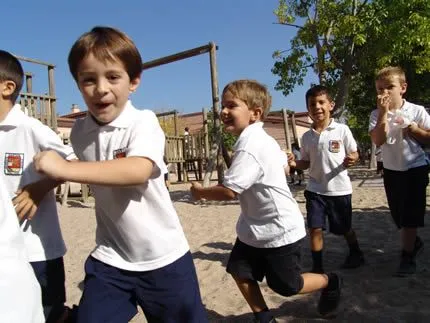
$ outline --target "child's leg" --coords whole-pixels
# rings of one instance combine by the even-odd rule
[[[44,313],[47,323],[56,322],[61,318],[66,310],[64,306],[65,300],[66,299],[64,262],[62,257],[44,261],[30,262],[42,291],[42,302],[44,309]]]
[[[134,296],[134,289],[136,285],[136,275],[132,275],[132,273],[106,264],[90,256],[89,256],[85,264],[85,279],[84,290],[80,302],[77,317],[77,323],[97,323],[101,322],[112,323],[125,323],[130,321],[137,313],[137,308],[136,299]]]
[[[364,264],[364,257],[362,252],[360,249],[356,235],[352,228],[352,211],[351,194],[340,196],[326,196],[330,232],[337,235],[343,235],[349,247],[349,252],[342,267],[347,269],[356,268]]]
[[[201,300],[200,292],[196,272],[190,251],[172,263],[160,268],[146,272],[141,272],[137,277],[136,294],[138,303],[142,308],[148,322],[151,323],[159,322],[168,323],[185,322],[190,323],[203,323],[208,322],[207,315]]]
[[[279,248],[270,248],[265,250],[266,276],[267,284],[273,290],[279,294],[287,297],[292,295],[309,293],[322,290],[320,301],[318,307],[321,314],[326,315],[335,311],[340,301],[341,281],[339,277],[335,274],[329,274],[301,273],[301,246],[302,240]]]
[[[326,204],[325,197],[323,196],[306,190],[304,193],[306,200],[307,219],[307,223],[310,233],[310,243],[313,263],[312,272],[317,273],[323,273],[323,231],[326,225]]]
[[[253,312],[257,322],[273,322],[274,318],[267,306],[261,292],[258,282],[263,280],[264,276],[264,272],[266,265],[264,259],[261,255],[264,249],[251,247],[243,243],[237,238],[235,244],[232,249],[227,266],[227,272],[231,274],[235,281],[239,289]]]

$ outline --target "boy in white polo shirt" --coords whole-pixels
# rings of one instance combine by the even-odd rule
[[[313,122],[311,129],[302,136],[301,159],[296,161],[293,154],[289,154],[289,166],[304,170],[309,168],[309,180],[304,194],[306,199],[307,221],[309,230],[313,264],[312,272],[324,272],[323,265],[323,231],[326,227],[326,218],[328,218],[330,232],[337,235],[344,235],[349,247],[349,252],[342,268],[355,268],[361,266],[364,262],[363,254],[359,247],[355,233],[352,229],[352,209],[351,200],[352,186],[346,168],[353,165],[358,159],[357,145],[348,126],[335,122],[331,117],[331,112],[334,107],[334,103],[327,88],[320,84],[309,89],[306,94],[307,109]]]
[[[425,152],[421,145],[428,145],[430,141],[430,117],[423,106],[413,104],[403,99],[407,86],[405,74],[400,67],[388,67],[379,71],[376,76],[377,108],[371,113],[369,127],[369,131],[373,142],[382,149],[384,185],[391,214],[396,225],[401,232],[402,251],[400,264],[395,275],[402,277],[416,273],[416,257],[423,249],[423,243],[417,234],[417,228],[424,226],[424,218],[426,206],[426,188],[429,182],[428,175],[428,165]]]
[[[222,96],[222,111],[221,116],[224,126],[224,130],[237,136],[232,163],[226,174],[222,185],[204,188],[198,183],[192,183],[191,191],[195,199],[222,200],[232,200],[238,195],[241,207],[241,213],[236,226],[237,238],[226,269],[232,275],[254,314],[257,322],[276,322],[268,308],[257,283],[265,277],[269,288],[284,296],[306,293],[322,290],[318,308],[319,312],[325,316],[333,314],[340,300],[341,280],[336,274],[325,274],[301,273],[301,243],[306,234],[302,214],[288,187],[285,167],[288,162],[285,154],[274,139],[263,130],[263,120],[270,110],[271,98],[265,86],[251,80],[239,80],[229,84],[224,88]]]
[[[63,259],[66,249],[61,233],[57,211],[55,196],[53,189],[58,183],[44,177],[37,173],[33,167],[32,160],[36,153],[50,149],[55,150],[65,158],[74,158],[73,149],[64,145],[56,133],[36,119],[28,116],[21,110],[21,106],[15,103],[22,86],[24,74],[20,62],[12,55],[5,51],[0,51],[0,79],[2,90],[0,97],[0,165],[2,169],[0,176],[0,180],[4,181],[10,198],[14,198],[15,209],[22,222],[22,228],[28,256],[42,289],[42,299],[44,307],[45,316],[48,322],[55,322],[68,312],[64,309],[65,295],[65,276]]]
[[[41,323],[45,321],[43,315],[41,299],[41,289],[35,277],[34,272],[29,263],[22,235],[17,218],[4,182],[0,178],[0,287],[0,314],[2,322],[15,323]],[[0,80],[0,88],[2,83]]]
[[[95,201],[97,223],[96,236],[96,247],[88,258],[85,265],[85,285],[78,312],[78,322],[87,323],[110,322],[114,323],[129,322],[137,312],[137,303],[141,306],[148,322],[165,322],[204,323],[208,320],[202,303],[195,269],[188,244],[164,182],[165,164],[163,160],[165,137],[155,114],[148,110],[136,110],[128,99],[129,95],[138,88],[142,67],[142,60],[139,52],[132,40],[119,30],[107,27],[96,27],[80,37],[71,48],[68,59],[70,70],[87,105],[89,113],[87,117],[76,121],[71,134],[71,141],[79,162],[68,162],[53,152],[42,153],[35,157],[36,169],[57,179],[90,184]]]

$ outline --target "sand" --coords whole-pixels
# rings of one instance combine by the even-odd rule
[[[339,269],[346,255],[346,246],[343,238],[325,234],[325,249],[324,260],[326,270],[339,272],[344,279],[342,302],[338,315],[332,322],[430,322],[430,251],[425,250],[419,259],[417,275],[407,278],[397,278],[392,276],[399,262],[399,234],[391,220],[381,179],[375,173],[364,168],[354,168],[350,173],[354,188],[353,199],[353,225],[366,258],[367,264],[359,269],[347,270]],[[252,322],[253,316],[231,277],[226,273],[225,268],[230,250],[235,240],[235,225],[240,209],[237,201],[207,205],[196,204],[191,199],[188,188],[190,184],[172,184],[171,189],[171,196],[189,242],[197,271],[202,297],[210,322]],[[94,246],[95,230],[94,203],[84,204],[78,201],[68,200],[67,206],[59,207],[62,230],[68,249],[65,259],[67,295],[69,305],[78,303],[82,292],[84,273],[83,265],[85,260]],[[319,293],[297,296],[288,298],[277,295],[263,282],[261,286],[267,303],[277,317],[278,322],[318,322],[325,321],[318,316],[316,309]],[[304,186],[292,186],[291,188],[305,217]],[[303,250],[303,271],[310,270],[311,260],[307,238]],[[420,234],[426,246],[430,246],[430,226],[420,230]],[[130,322],[147,322],[140,309],[138,315]]]

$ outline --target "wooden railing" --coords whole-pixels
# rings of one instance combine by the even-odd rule
[[[22,108],[27,112],[29,116],[39,119],[43,123],[55,130],[57,129],[57,117],[55,111],[54,106],[56,99],[55,97],[47,95],[42,95],[24,92],[20,94],[20,100],[19,102]]]

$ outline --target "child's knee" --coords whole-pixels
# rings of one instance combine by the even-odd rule
[[[287,278],[286,276],[284,281],[279,280],[267,279],[267,283],[270,288],[275,292],[283,296],[287,297],[297,295],[303,288],[303,284],[304,284],[302,276],[299,274],[296,275],[288,277]]]

